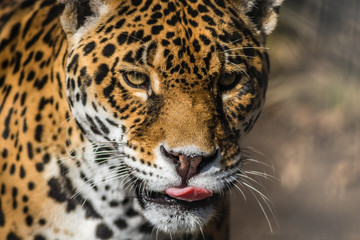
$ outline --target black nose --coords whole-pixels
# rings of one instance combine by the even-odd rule
[[[194,176],[198,174],[205,166],[212,162],[213,162],[217,155],[217,150],[212,154],[209,156],[198,155],[188,156],[184,154],[176,152],[171,151],[167,151],[162,145],[160,149],[162,153],[163,153],[165,157],[173,161],[173,162],[176,166],[176,170],[179,175],[182,179],[182,183],[183,185],[187,185],[189,179]]]

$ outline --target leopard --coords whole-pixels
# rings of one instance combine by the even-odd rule
[[[270,70],[266,42],[267,36],[274,30],[282,0],[10,0],[0,0],[0,239],[13,240],[182,239],[229,240],[230,213],[229,192],[237,183],[243,164],[242,140],[251,129],[263,111]]]

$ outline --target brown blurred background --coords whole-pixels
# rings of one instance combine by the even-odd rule
[[[252,181],[247,179],[256,188],[270,198],[275,214],[275,219],[259,194],[255,194],[264,208],[273,229],[272,234],[265,216],[250,191],[246,191],[246,202],[239,191],[232,190],[232,227],[231,232],[232,240],[262,240],[266,239],[291,240],[360,240],[360,78],[360,0],[286,0],[281,10],[278,28],[268,39],[268,45],[271,58],[272,71],[264,113],[244,142],[244,146],[251,146],[261,153],[251,153],[251,157],[274,167],[269,167],[255,162],[244,167],[249,171],[254,170],[274,175],[279,180],[257,178],[263,187]]]

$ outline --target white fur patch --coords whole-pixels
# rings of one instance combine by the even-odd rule
[[[158,192],[165,191],[169,187],[177,186],[181,185],[181,179],[176,172],[175,167],[170,160],[166,159],[162,154],[159,149],[154,151],[156,162],[157,168],[151,167],[140,163],[140,161],[133,161],[130,159],[124,159],[125,163],[130,167],[135,168],[140,171],[132,173],[138,178],[143,180],[147,182],[147,189]],[[132,156],[135,154],[133,150],[129,148],[124,148],[125,154]],[[147,173],[145,176],[142,172],[143,171]],[[150,177],[150,171],[153,174]]]
[[[160,93],[160,81],[158,75],[156,73],[152,73],[154,74],[151,74],[150,79],[151,77],[152,88],[155,93],[158,94]]]
[[[204,208],[198,208],[190,210],[185,210],[180,208],[176,206],[165,206],[157,204],[151,203],[147,203],[144,213],[145,218],[160,230],[165,232],[175,234],[173,233],[192,232],[199,232],[203,225],[204,225],[210,220],[214,213],[215,209],[212,205]]]
[[[135,91],[137,92],[133,92],[133,96],[134,95],[139,98],[143,100],[144,101],[146,101],[148,97],[148,94],[144,91]]]
[[[271,12],[270,14],[263,24],[263,29],[264,33],[268,35],[269,34],[275,29],[277,22],[277,14],[275,12]]]
[[[98,10],[98,14],[94,16],[88,17],[85,22],[83,26],[80,27],[72,37],[72,44],[73,48],[71,49],[75,49],[77,44],[78,44],[82,37],[91,29],[95,26],[100,17],[108,13],[109,9],[107,5],[104,4],[100,6]]]

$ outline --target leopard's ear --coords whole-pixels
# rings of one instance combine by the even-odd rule
[[[245,13],[256,26],[258,30],[262,33],[266,35],[270,34],[275,28],[280,7],[283,1],[284,0],[241,0],[241,5]]]
[[[58,0],[59,4],[64,5],[64,9],[60,17],[60,19],[63,29],[67,36],[69,43],[72,44],[94,24],[95,24],[98,19],[107,12],[108,8],[107,3],[106,5],[107,0]]]

